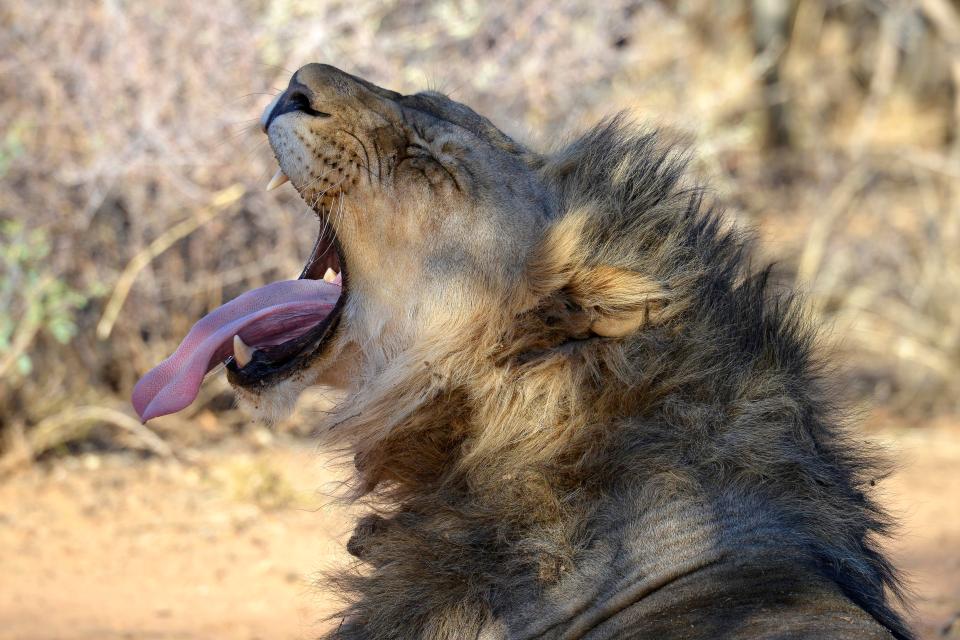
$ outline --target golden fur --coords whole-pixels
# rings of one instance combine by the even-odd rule
[[[334,381],[348,393],[323,430],[324,443],[353,453],[357,491],[371,507],[348,545],[361,564],[334,579],[346,599],[343,622],[330,638],[677,637],[771,637],[789,627],[796,637],[911,637],[887,598],[899,590],[895,572],[876,544],[890,522],[869,491],[882,472],[870,452],[847,435],[816,357],[815,336],[789,292],[773,292],[768,271],[751,269],[749,243],[682,178],[683,154],[620,118],[605,123],[555,153],[537,154],[512,141],[471,110],[434,92],[404,97],[320,64],[299,70],[287,91],[303,91],[326,119],[297,114],[277,120],[268,132],[279,163],[300,193],[335,228],[346,266],[348,299],[339,330],[323,356],[289,388]],[[680,625],[661,623],[670,611]]]

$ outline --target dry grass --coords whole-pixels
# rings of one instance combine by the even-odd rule
[[[757,49],[752,42],[749,3],[612,1],[452,2],[163,1],[88,3],[42,0],[39,4],[7,3],[0,10],[0,328],[0,434],[26,458],[80,446],[152,446],[147,433],[120,443],[109,419],[51,436],[49,426],[81,405],[124,411],[135,379],[169,352],[200,314],[251,287],[294,275],[307,253],[314,223],[292,191],[262,192],[274,162],[255,121],[263,106],[300,63],[324,60],[402,92],[436,87],[478,108],[509,132],[538,144],[624,108],[641,118],[693,134],[700,152],[699,168],[746,223],[759,227],[767,254],[806,290],[849,356],[850,380],[860,395],[916,417],[960,410],[960,156],[957,145],[958,13],[947,0],[908,2],[800,0],[788,33]],[[239,425],[221,381],[208,386],[194,410]],[[781,109],[791,144],[778,147],[766,144],[771,105]],[[158,421],[161,436],[187,432],[188,416]]]

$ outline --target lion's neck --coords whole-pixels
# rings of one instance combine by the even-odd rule
[[[374,382],[371,406],[353,412],[364,424],[352,431],[348,418],[342,433],[365,433],[357,459],[362,488],[388,505],[388,516],[368,520],[351,543],[356,555],[373,567],[372,573],[350,579],[343,587],[359,596],[347,614],[365,623],[355,635],[348,624],[338,638],[398,637],[395,628],[377,629],[376,620],[408,620],[411,626],[399,637],[497,637],[496,630],[523,638],[599,624],[609,612],[583,603],[621,599],[626,609],[680,588],[685,576],[724,568],[714,596],[731,598],[719,588],[741,572],[765,571],[762,560],[784,554],[783,544],[793,545],[790,565],[829,567],[844,566],[845,575],[832,581],[869,603],[877,573],[863,547],[838,544],[860,540],[864,532],[830,515],[864,507],[851,499],[846,472],[797,437],[793,414],[776,412],[802,400],[751,386],[742,398],[717,397],[724,388],[713,380],[642,370],[627,393],[609,380],[593,385],[598,362],[542,361],[528,374],[507,379],[494,369],[478,372],[467,353],[458,361],[442,362],[413,358],[402,364],[408,375],[401,384],[387,376]],[[836,446],[826,425],[803,425],[820,448]],[[729,569],[737,554],[754,549],[757,567]],[[822,487],[823,469],[833,473],[837,486]],[[642,360],[654,371],[665,359]],[[741,451],[753,455],[755,445],[764,455],[744,459]],[[819,577],[809,582],[837,590]],[[458,634],[446,635],[437,629],[459,629]],[[870,611],[887,611],[881,600]]]

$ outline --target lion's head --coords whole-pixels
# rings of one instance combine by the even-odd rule
[[[276,398],[293,399],[300,388],[318,382],[349,387],[347,372],[375,375],[394,354],[427,335],[442,333],[465,321],[502,306],[503,292],[522,288],[525,259],[551,216],[551,200],[531,165],[533,156],[467,107],[434,92],[402,96],[325,65],[311,64],[296,71],[288,87],[265,110],[262,122],[280,166],[276,180],[287,178],[320,218],[321,234],[302,278],[321,278],[329,267],[342,275],[343,290],[333,314],[335,326],[320,342],[290,356],[295,364],[258,362],[238,368],[236,358],[229,368],[229,379],[254,406],[276,407]]]
[[[265,110],[261,121],[280,166],[270,188],[289,182],[318,214],[320,227],[314,249],[298,281],[278,283],[241,297],[202,320],[173,357],[144,379],[133,398],[144,419],[178,410],[191,401],[205,371],[226,358],[228,378],[245,404],[267,420],[284,416],[304,388],[318,383],[353,390],[385,374],[398,356],[437,359],[451,350],[477,349],[495,359],[494,346],[516,358],[523,352],[557,346],[568,340],[624,336],[662,311],[667,295],[659,283],[640,273],[611,264],[600,264],[580,252],[577,225],[557,224],[557,175],[574,170],[561,158],[550,161],[515,142],[470,108],[434,91],[405,95],[384,89],[327,65],[309,64],[296,72],[287,87]],[[534,307],[543,311],[533,318],[539,330],[505,344],[506,334]],[[568,294],[544,304],[547,297],[562,289]]]

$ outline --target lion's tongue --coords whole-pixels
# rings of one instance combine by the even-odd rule
[[[339,279],[333,283],[308,279],[281,281],[247,292],[215,310],[197,322],[172,355],[150,371],[137,383],[132,396],[133,406],[143,421],[178,411],[186,407],[196,398],[205,374],[232,353],[233,335],[239,335],[244,342],[254,348],[279,344],[303,335],[330,313],[341,292]]]

